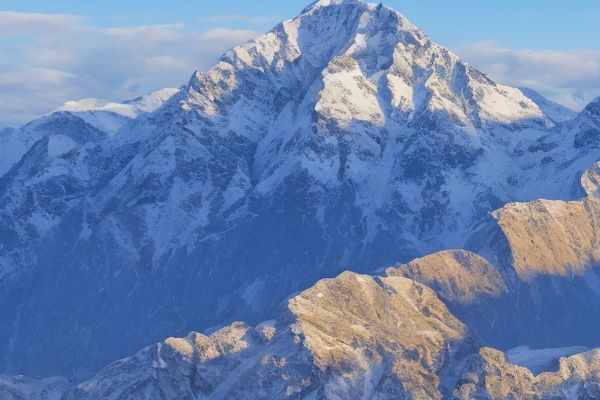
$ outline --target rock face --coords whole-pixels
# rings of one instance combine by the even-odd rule
[[[320,371],[334,371],[325,386],[324,394],[326,398],[395,398],[399,397],[433,399],[441,398],[444,391],[440,377],[450,375],[452,371],[445,369],[456,357],[460,358],[473,343],[465,326],[452,316],[433,291],[413,281],[398,277],[376,278],[346,273],[338,278],[320,282],[312,288],[290,301],[289,308],[298,320],[297,324],[303,333],[305,346],[310,350],[314,363]]]
[[[511,263],[520,279],[530,281],[539,275],[554,276],[583,275],[586,271],[600,264],[600,254],[597,229],[600,219],[600,203],[597,196],[598,188],[600,163],[596,162],[581,174],[581,186],[587,195],[583,200],[569,202],[561,201],[537,200],[525,203],[511,203],[494,212],[493,215],[507,241],[511,256]]]
[[[532,202],[510,204],[498,211],[495,215],[502,230],[508,239],[512,253],[512,262],[520,279],[531,280],[540,275],[564,276],[574,274],[583,274],[587,269],[600,264],[600,237],[597,231],[600,221],[600,202],[594,196],[581,201],[569,202],[540,200]]]
[[[485,297],[500,297],[507,289],[502,276],[490,262],[478,255],[464,250],[450,250],[436,253],[410,262],[397,268],[390,268],[385,272],[390,276],[403,276],[414,280],[434,289],[439,296],[448,302],[468,304],[478,301]]]
[[[577,129],[574,145],[578,148],[583,147],[591,147],[598,148],[600,145],[600,97],[587,106],[583,111],[580,116],[573,121]]]
[[[495,83],[434,42],[402,15],[382,5],[346,0],[317,2],[263,36],[227,52],[211,70],[195,73],[183,89],[115,106],[76,102],[53,114],[3,135],[19,142],[19,156],[0,156],[0,365],[7,373],[88,377],[104,365],[163,338],[242,319],[252,324],[272,317],[287,296],[350,267],[365,273],[449,248],[481,249],[486,259],[492,250],[488,233],[497,227],[488,214],[506,204],[543,198],[571,202],[583,196],[578,177],[600,156],[595,137],[599,117],[593,104],[572,120],[560,123],[522,91]],[[480,293],[489,294],[491,316],[495,297],[518,280],[509,266],[499,266],[496,274],[476,256],[462,265],[454,254],[438,270],[455,280],[438,278],[436,270],[410,276],[436,286],[447,301],[475,304]],[[137,115],[126,120],[98,118],[116,110]],[[484,280],[466,279],[467,275],[488,273]],[[515,304],[501,308],[509,316]]]

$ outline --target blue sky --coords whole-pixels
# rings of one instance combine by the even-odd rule
[[[0,0],[0,126],[17,125],[51,110],[72,99],[94,97],[102,100],[130,98],[154,89],[184,84],[195,69],[206,69],[227,49],[259,34],[282,20],[295,16],[309,2],[298,0],[263,0],[255,2],[236,0],[201,1],[165,0]],[[498,81],[512,85],[532,87],[552,99],[579,109],[600,93],[600,27],[596,20],[600,12],[600,2],[593,0],[505,0],[501,1],[473,0],[389,0],[384,3],[400,11],[420,27],[435,41],[451,49]]]
[[[388,0],[383,3],[400,11],[429,34],[436,41],[449,47],[464,45],[476,41],[493,40],[514,48],[529,48],[543,50],[563,50],[575,48],[600,49],[600,25],[597,20],[600,13],[600,2],[593,0],[505,0],[501,1],[461,0],[448,1],[438,0]],[[76,14],[94,17],[98,26],[131,26],[186,22],[189,29],[216,24],[200,19],[209,16],[243,16],[248,18],[221,22],[221,25],[240,28],[251,26],[265,30],[272,26],[277,20],[289,18],[297,14],[309,2],[300,0],[262,0],[254,2],[237,0],[201,1],[177,0],[106,0],[102,1],[82,0],[0,0],[0,9],[14,11]]]

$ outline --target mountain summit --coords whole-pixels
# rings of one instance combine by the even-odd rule
[[[217,66],[205,73],[197,72],[189,87],[189,104],[208,116],[215,113],[222,117],[228,113],[227,105],[239,104],[247,84],[254,90],[262,90],[265,85],[280,89],[273,93],[261,92],[265,97],[252,98],[253,102],[263,104],[269,112],[266,116],[274,119],[283,111],[297,111],[298,107],[308,108],[308,116],[322,120],[334,120],[341,128],[354,123],[370,124],[378,127],[394,123],[405,124],[424,114],[434,115],[471,129],[492,123],[511,123],[528,120],[542,120],[546,118],[538,106],[517,89],[495,84],[480,72],[461,62],[457,56],[430,41],[428,37],[399,13],[382,5],[378,6],[357,1],[321,1],[304,10],[299,17],[282,23],[266,35],[228,52]],[[295,104],[292,110],[268,107],[276,98],[278,103]],[[216,83],[220,84],[218,92],[214,92]],[[294,93],[299,98],[285,98]]]
[[[5,372],[86,377],[108,362],[165,337],[243,319],[255,323],[271,317],[289,295],[348,268],[368,272],[447,248],[487,248],[490,232],[500,234],[490,213],[510,202],[536,199],[577,200],[583,195],[579,177],[599,156],[597,143],[579,128],[589,122],[583,113],[567,123],[554,120],[520,90],[498,84],[434,42],[400,14],[389,8],[356,1],[322,0],[262,36],[227,52],[211,70],[194,73],[186,87],[161,96],[156,109],[135,108],[136,116],[108,126],[97,123],[99,110],[68,108],[5,134],[18,141],[19,156],[0,153],[3,168],[0,182],[0,359]]]

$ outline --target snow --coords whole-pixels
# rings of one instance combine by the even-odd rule
[[[150,113],[155,111],[162,106],[169,100],[178,93],[179,93],[181,89],[175,88],[165,88],[151,93],[140,98],[135,100],[129,101],[125,103],[134,106],[138,110],[146,113]]]
[[[524,95],[525,95],[538,105],[543,112],[555,123],[560,123],[565,122],[571,120],[576,117],[577,113],[569,108],[559,104],[551,101],[545,98],[540,94],[533,90],[528,88],[519,88]]]
[[[37,211],[29,217],[28,222],[32,224],[40,235],[45,235],[54,227],[60,223],[60,219],[52,215],[48,215],[48,214],[41,211]]]
[[[413,102],[413,87],[402,78],[392,74],[387,75],[389,89],[392,95],[392,103],[393,107],[398,109],[404,112],[408,112],[414,109],[415,106]]]
[[[479,106],[487,119],[508,124],[513,122],[517,122],[523,120],[543,120],[545,115],[538,105],[526,96],[518,89],[502,85],[490,86],[476,85],[475,88],[478,92],[480,96]]]
[[[141,115],[154,112],[175,95],[180,92],[180,89],[170,88],[166,88],[161,90],[153,92],[139,98],[120,103],[114,102],[105,102],[92,98],[66,102],[64,105],[50,113],[67,112],[74,114],[85,120],[86,122],[100,130],[114,135],[121,127],[131,120],[136,118]]]
[[[311,11],[315,11],[321,8],[324,8],[343,4],[346,5],[351,3],[358,4],[364,4],[354,0],[319,0],[315,2],[309,7],[310,12]]]
[[[223,212],[227,210],[237,202],[242,199],[245,195],[251,188],[251,183],[246,173],[239,168],[238,169],[228,185],[227,190],[223,193],[224,201],[222,208]]]
[[[78,112],[94,110],[98,110],[106,105],[115,103],[102,103],[98,100],[93,98],[86,99],[82,99],[77,101],[67,101],[64,105],[53,111],[54,112],[59,112],[63,111],[72,112]]]
[[[319,100],[314,109],[326,118],[336,120],[343,127],[349,127],[353,120],[371,122],[378,126],[383,125],[384,117],[377,98],[377,87],[363,75],[357,63],[352,58],[341,57],[333,62],[324,74],[324,88],[319,95]]]
[[[97,99],[91,98],[74,101],[68,101],[62,106],[52,112],[68,112],[77,113],[89,111],[102,111],[109,112],[129,118],[136,118],[142,111],[147,113],[155,111],[173,96],[179,92],[179,89],[171,88],[168,88],[153,92],[147,95],[134,100],[127,101],[122,103],[108,102],[103,102]]]
[[[506,356],[507,360],[512,363],[527,368],[536,374],[545,371],[555,370],[557,366],[556,362],[562,357],[568,357],[576,354],[583,353],[589,350],[588,348],[579,346],[559,348],[553,348],[533,350],[525,346],[521,346],[507,351]]]

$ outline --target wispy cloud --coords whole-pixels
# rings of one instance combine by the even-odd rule
[[[257,36],[259,32],[249,29],[232,29],[217,27],[201,30],[192,30],[183,23],[115,28],[96,28],[91,18],[74,15],[66,15],[0,12],[0,110],[0,126],[18,125],[58,107],[68,100],[93,97],[108,100],[120,100],[137,96],[152,90],[185,84],[195,69],[207,69],[228,49]]]
[[[218,25],[234,23],[241,23],[246,24],[252,26],[263,26],[269,24],[274,24],[278,22],[282,19],[280,16],[273,15],[263,16],[249,16],[233,14],[226,15],[221,15],[201,17],[197,19],[199,22],[208,24],[213,25]]]
[[[0,11],[0,34],[5,35],[12,35],[40,33],[44,34],[50,31],[56,33],[71,29],[87,19],[83,16],[63,14],[21,13],[23,12]]]
[[[590,101],[600,95],[600,51],[584,50],[552,51],[526,50],[506,48],[494,42],[480,42],[464,47],[458,51],[462,58],[469,62],[479,69],[489,74],[494,80],[511,85],[528,87],[536,90],[553,100],[577,110],[581,109]]]

